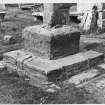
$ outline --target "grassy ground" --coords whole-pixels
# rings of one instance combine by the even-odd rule
[[[78,90],[75,86],[71,85],[68,87],[63,86],[63,88],[59,91],[55,93],[47,93],[35,87],[29,85],[27,81],[23,78],[22,77],[18,77],[18,75],[14,74],[8,74],[8,73],[5,69],[4,71],[0,71],[0,104],[7,104],[11,103],[18,104],[37,104],[41,103],[52,104],[56,103],[57,104],[65,104],[82,103],[80,104],[87,103],[105,103],[103,98],[100,92],[100,91],[97,90],[97,88],[95,89],[97,93],[100,93],[99,95],[95,94],[92,93],[94,93],[95,84],[94,82],[90,84],[83,88],[78,88]],[[23,47],[22,43],[24,42],[21,40],[22,30],[24,27],[41,23],[40,21],[35,23],[33,20],[33,18],[30,11],[20,11],[19,9],[15,8],[8,8],[9,11],[5,18],[5,20],[2,24],[1,30],[0,33],[0,40],[2,40],[2,36],[7,35],[12,35],[14,36],[16,40],[16,44],[14,45],[3,45],[0,41],[0,54],[2,54],[4,52],[12,50],[19,49]],[[93,49],[93,50],[105,53],[105,43],[80,43],[80,51]],[[87,35],[87,37],[96,37],[99,39],[105,39],[104,33],[102,38],[102,35]],[[90,93],[89,89],[90,87],[92,91]],[[97,97],[99,96],[100,98]],[[94,85],[92,85],[93,83]]]

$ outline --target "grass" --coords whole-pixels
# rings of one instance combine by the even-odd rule
[[[19,75],[13,74],[8,74],[8,73],[5,69],[4,71],[0,71],[0,97],[2,96],[2,98],[0,98],[0,102],[0,103],[7,104],[7,103],[10,104],[41,104],[39,103],[48,104],[72,104],[76,103],[80,104],[92,102],[90,103],[96,103],[97,101],[98,100],[93,100],[93,96],[84,89],[82,88],[77,88],[73,85],[72,84],[67,87],[63,87],[60,91],[54,93],[50,93],[44,92],[40,89],[36,87],[31,86],[27,83],[29,82],[27,81],[22,77],[17,76]]]

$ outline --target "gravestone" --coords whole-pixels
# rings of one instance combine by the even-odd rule
[[[45,90],[51,88],[52,88],[52,83],[59,81],[62,81],[73,75],[80,73],[83,70],[89,69],[91,65],[94,66],[99,63],[102,63],[104,59],[104,55],[102,53],[98,53],[94,51],[85,52],[83,53],[79,53],[79,48],[80,32],[79,30],[74,28],[69,25],[69,19],[68,12],[67,12],[69,8],[68,4],[61,4],[63,3],[58,4],[54,3],[55,4],[44,4],[44,10],[45,8],[44,15],[44,23],[41,25],[32,26],[26,27],[23,31],[22,36],[24,39],[24,48],[20,50],[9,52],[5,54],[4,55],[4,60],[7,64],[6,65],[9,71],[11,72],[11,69],[16,72],[20,75],[21,73],[28,77],[29,77],[29,82],[30,84],[41,88]]]

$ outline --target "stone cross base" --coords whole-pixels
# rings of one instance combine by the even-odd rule
[[[47,26],[41,25],[36,25],[38,26],[33,26],[25,28],[22,35],[24,39],[24,49],[32,53],[36,56],[47,59],[56,59],[70,55],[72,55],[78,52],[79,52],[79,48],[80,32],[78,30],[67,25],[65,26],[60,27],[60,26],[52,28],[48,28]]]

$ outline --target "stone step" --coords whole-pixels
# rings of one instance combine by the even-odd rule
[[[74,76],[73,76],[67,80],[65,82],[64,80],[64,85],[67,84],[65,85],[70,84],[74,84],[77,86],[75,87],[84,86],[84,84],[86,84],[90,81],[104,74],[102,73],[105,73],[105,70],[100,69],[102,70],[99,69],[96,69],[92,68],[94,69],[89,69],[85,71],[84,71],[81,73]]]
[[[77,85],[81,85],[80,84],[88,81],[102,74],[105,70],[97,69],[88,69],[90,68],[104,62],[104,55],[101,53],[100,53],[93,51],[90,50],[90,51],[78,53],[74,55],[68,56],[67,57],[56,60],[51,60],[43,59],[33,56],[30,59],[30,56],[22,57],[18,58],[18,62],[20,62],[15,64],[17,65],[12,65],[11,62],[10,62],[6,64],[7,68],[7,69],[10,73],[14,72],[18,73],[19,76],[26,76],[30,78],[28,83],[34,86],[39,87],[43,89],[46,91],[50,92],[51,91],[53,92],[57,89],[54,87],[49,87],[49,83],[53,83],[59,81],[64,81],[64,83],[66,79],[71,78],[65,83],[73,83]],[[17,60],[15,56],[13,56],[14,53],[14,55],[17,53],[15,52],[13,53],[9,52],[9,56],[7,57],[15,58],[16,62]],[[26,55],[28,54],[23,54],[22,52],[22,55]],[[21,53],[20,54],[21,56]]]
[[[61,58],[66,56],[75,54],[79,52],[79,43],[80,35],[80,31],[72,27],[67,25],[57,28],[52,28],[50,29],[46,27],[48,26],[40,25],[35,25],[37,26],[32,26],[26,27],[23,31],[22,37],[24,38],[24,48],[25,50],[30,52],[34,54],[36,56],[46,59],[54,60],[55,59]]]
[[[100,64],[104,62],[104,54],[91,50],[88,51],[84,53],[83,52],[83,57],[84,55],[86,59],[87,57],[89,64],[90,67],[95,66],[98,64]]]
[[[58,64],[62,66],[65,70],[66,73],[68,77],[75,75],[83,71],[84,70],[88,69],[94,66],[96,66],[96,65],[104,62],[104,55],[101,53],[95,51],[89,50],[91,51],[83,52],[79,53],[72,56],[69,56],[58,60]]]
[[[14,65],[7,63],[6,62],[6,67],[8,72],[11,73],[17,72],[17,67]]]
[[[32,75],[29,79],[29,84],[32,86],[38,87],[42,89],[44,89],[42,90],[48,92],[52,92],[52,93],[57,91],[57,90],[61,89],[59,86],[51,82],[41,79],[38,78],[33,76],[32,78]]]
[[[16,59],[12,61],[16,62],[14,61],[18,62],[16,64],[16,68],[17,70],[22,69],[26,71],[28,76],[30,76],[30,73],[39,78],[39,77],[43,77],[48,79],[48,81],[64,80],[83,71],[84,70],[85,70],[93,66],[97,66],[96,65],[104,62],[104,55],[101,53],[100,53],[93,51],[90,50],[90,51],[78,53],[73,55],[69,56],[56,60],[51,60],[43,59],[36,57],[32,57],[28,56],[26,52],[22,52],[22,54],[20,53],[20,57],[16,58],[16,54],[18,54],[15,52],[19,52],[19,51],[16,51],[10,52],[6,54],[9,58],[14,59]],[[8,65],[8,68],[9,72],[10,70],[9,68],[13,68],[10,66],[10,67]],[[10,61],[9,60],[9,64],[11,64],[12,65]],[[17,71],[20,72],[21,74],[21,71]],[[7,61],[8,63],[8,58]],[[20,51],[21,52],[21,49]]]

